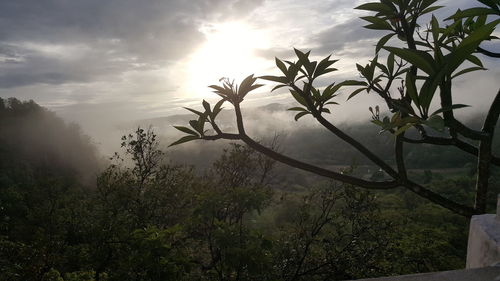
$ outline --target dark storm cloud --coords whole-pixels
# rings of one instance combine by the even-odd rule
[[[106,1],[96,0],[75,1],[61,0],[17,0],[13,1],[0,1],[0,72],[0,87],[12,87],[40,83],[84,82],[94,78],[117,74],[140,65],[152,68],[162,66],[182,59],[200,43],[204,40],[203,35],[198,31],[200,22],[208,20],[219,20],[243,17],[260,4],[260,1],[246,0],[195,0],[191,1],[177,0],[162,1],[158,0],[110,0]],[[6,62],[16,62],[16,66],[6,65]],[[58,52],[64,53],[59,57]]]
[[[314,38],[314,41],[320,46],[315,50],[321,54],[337,53],[350,50],[343,50],[353,45],[357,47],[367,47],[365,49],[372,51],[370,45],[364,46],[367,43],[360,43],[372,39],[380,38],[384,33],[364,28],[365,22],[358,18],[354,18],[344,23],[333,26],[317,34]]]
[[[296,47],[304,51],[311,50],[312,54],[321,57],[332,54],[336,56],[340,55],[344,57],[358,57],[373,56],[375,41],[385,33],[374,30],[370,30],[363,28],[364,22],[356,17],[346,22],[329,27],[317,33],[310,35],[307,41],[309,45]],[[283,59],[293,59],[295,55],[292,49],[274,48],[261,50],[255,52],[256,55],[269,59],[276,57]]]

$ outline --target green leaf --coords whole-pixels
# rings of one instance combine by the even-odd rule
[[[306,67],[307,74],[308,72],[309,77],[314,77],[314,75],[312,74],[314,74],[317,63],[316,61],[312,61],[314,62],[310,62],[308,65],[304,66]]]
[[[300,65],[296,64],[290,64],[289,69],[288,67],[288,71],[286,75],[286,76],[290,82],[292,82],[294,81],[296,76],[297,76],[299,71]]]
[[[203,100],[202,103],[203,106],[207,113],[208,111],[209,113],[211,112],[210,105],[207,101]]]
[[[471,68],[467,68],[462,70],[458,72],[452,76],[452,79],[461,75],[471,72],[481,70],[486,70],[485,68],[481,67],[469,67]]]
[[[301,112],[297,114],[294,119],[296,120],[294,121],[297,121],[302,117],[308,114],[310,114],[310,112]]]
[[[492,9],[480,7],[474,7],[476,8],[472,8],[461,11],[457,11],[455,14],[445,20],[453,19],[457,20],[459,19],[473,17],[484,15],[500,14],[498,12]]]
[[[356,63],[356,66],[359,72],[364,76],[365,68],[361,65]]]
[[[271,92],[272,92],[280,88],[288,86],[285,84],[281,84],[279,85],[278,85],[272,88]]]
[[[387,62],[387,66],[390,74],[392,75],[393,71],[394,73],[395,56],[393,53],[391,53],[388,55]]]
[[[402,119],[400,118],[401,114],[400,112],[396,112],[395,115],[394,113],[390,120],[390,123],[396,123],[396,121]]]
[[[232,100],[235,94],[234,92],[233,94],[233,90],[225,85],[223,87],[216,85],[210,85],[209,87],[215,90],[213,92],[220,96],[221,97],[230,101]]]
[[[410,124],[412,123],[408,124],[407,124],[399,128],[394,133],[395,136],[397,136],[404,132],[408,129],[414,126],[414,124]]]
[[[294,48],[294,50],[299,60],[299,63],[305,67],[307,68],[310,63],[308,56],[309,56],[310,52],[309,50],[307,53],[304,53],[299,50]]]
[[[434,11],[444,7],[445,6],[431,6],[433,7],[429,7],[423,10],[420,14],[421,15],[423,15]]]
[[[289,111],[307,111],[307,110],[301,107],[295,107],[287,109]]]
[[[480,59],[477,57],[473,55],[469,55],[467,58],[467,60],[476,65],[480,67],[484,67]]]
[[[417,107],[420,107],[420,103],[416,87],[415,83],[415,79],[414,75],[410,72],[407,72],[405,83],[407,91],[411,99]]]
[[[444,71],[441,71],[435,75],[432,75],[428,77],[426,77],[425,81],[420,90],[419,101],[421,108],[423,108],[425,113],[426,112],[427,112],[438,87],[444,76]]]
[[[216,118],[215,117],[219,114],[222,109],[222,105],[226,100],[224,99],[222,99],[218,102],[217,102],[213,109],[212,116],[211,114],[212,120]]]
[[[203,115],[203,113],[196,110],[190,108],[184,107],[184,109],[188,110],[198,115],[199,116]]]
[[[313,87],[312,86],[311,91],[312,95],[314,100],[316,101],[321,100],[321,95],[319,90]]]
[[[325,74],[335,71],[339,70],[336,68],[328,68],[324,70],[324,72],[323,70],[321,74],[317,75],[314,76],[317,77],[321,75]]]
[[[366,17],[361,17],[361,19],[365,20],[371,23],[371,24],[364,26],[365,28],[377,30],[392,30],[392,26],[386,21],[377,17],[369,16],[364,16]]]
[[[325,105],[329,105],[330,104],[335,105],[339,105],[339,103],[331,101],[326,103],[325,104]]]
[[[346,80],[336,85],[345,86],[367,86],[367,83],[363,81],[353,80]]]
[[[326,101],[330,99],[334,96],[335,92],[339,89],[336,87],[335,88],[335,83],[328,85],[323,91],[321,98],[322,101]]]
[[[371,122],[381,127],[385,126],[384,125],[384,123],[379,120],[371,120]]]
[[[383,46],[395,35],[395,33],[391,33],[387,35],[386,35],[379,40],[376,46],[376,51],[374,52],[378,53]]]
[[[438,1],[436,0],[421,0],[419,1],[420,3],[420,8],[423,9],[427,8],[428,7]]]
[[[423,51],[406,49],[393,47],[383,47],[383,48],[410,63],[428,74],[433,74],[435,71],[435,63],[433,57],[429,54]]]
[[[287,77],[283,76],[272,76],[269,75],[265,76],[261,76],[258,78],[271,81],[285,84],[289,82],[288,81]]]
[[[194,140],[200,139],[200,137],[196,136],[185,136],[183,137],[169,145],[169,147],[180,144]]]
[[[368,89],[366,88],[361,88],[357,89],[351,93],[347,99],[348,100],[352,98],[356,95],[364,90]]]
[[[445,56],[446,66],[446,73],[451,75],[452,71],[453,72],[475,51],[482,41],[486,40],[494,30],[496,25],[500,23],[500,19],[499,19],[481,27],[475,30],[471,33],[465,38],[460,43],[451,53]]]
[[[203,130],[199,124],[198,120],[190,120],[189,122],[190,126],[194,129],[200,134],[204,133],[203,132]]]
[[[433,37],[434,42],[437,42],[439,39],[439,25],[438,21],[434,15],[432,15],[431,24],[431,30]]]
[[[275,60],[276,66],[280,69],[283,74],[285,74],[286,77],[287,75],[287,71],[288,73],[286,65],[279,59],[276,56]]]
[[[470,107],[469,105],[461,104],[454,104],[454,105],[442,108],[438,110],[437,110],[431,114],[431,116],[439,114],[443,112],[450,111],[456,109],[468,107]]]
[[[377,67],[385,74],[388,75],[390,74],[389,71],[385,65],[380,63],[377,63]]]
[[[424,123],[425,124],[430,127],[438,131],[443,131],[445,126],[445,125],[444,121],[442,117],[438,115],[433,115],[427,119]]]
[[[387,14],[392,14],[395,12],[394,11],[391,7],[386,5],[382,3],[373,2],[371,3],[366,3],[359,6],[354,9],[372,11]]]
[[[241,83],[237,93],[240,98],[241,99],[242,99],[251,91],[264,85],[258,84],[254,85],[254,82],[258,79],[253,77],[253,74],[245,78]]]
[[[500,4],[499,0],[478,0],[478,1],[491,8],[499,13],[500,13]]]
[[[176,128],[178,130],[188,134],[198,136],[198,134],[194,131],[186,127],[180,126],[174,126],[174,128]]]
[[[243,93],[243,97],[245,96],[250,92],[260,87],[265,86],[262,84],[253,84],[255,85],[251,85],[247,92],[244,95]]]
[[[307,107],[307,104],[304,98],[298,94],[295,90],[290,90],[290,92],[297,102],[298,102],[302,105]]]
[[[319,62],[316,68],[315,75],[315,77],[317,77],[332,71],[336,70],[335,68],[327,68],[330,66],[338,60],[330,60],[331,55],[328,56]],[[331,70],[331,71],[327,71],[327,70]]]

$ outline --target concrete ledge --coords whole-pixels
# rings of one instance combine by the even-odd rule
[[[500,262],[500,221],[496,215],[492,214],[481,215],[473,216],[470,223],[469,240],[468,244],[466,268],[476,268],[490,266],[494,265]]]
[[[481,268],[460,270],[418,274],[407,275],[388,277],[369,279],[361,279],[356,281],[500,281],[500,267],[485,267]]]

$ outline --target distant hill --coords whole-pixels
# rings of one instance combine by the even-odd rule
[[[84,134],[76,124],[68,124],[52,112],[31,101],[21,101],[14,98],[4,99],[0,98],[0,183],[21,182],[28,179],[31,175],[42,174],[49,174],[60,177],[76,178],[84,183],[94,183],[97,174],[103,164],[95,146],[89,137]]]

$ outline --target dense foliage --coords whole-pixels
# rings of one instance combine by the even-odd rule
[[[119,280],[337,280],[458,268],[463,267],[466,241],[466,220],[444,209],[415,198],[410,192],[369,193],[353,187],[329,182],[289,190],[284,182],[280,186],[270,185],[275,174],[275,162],[240,144],[232,144],[223,151],[210,169],[202,173],[189,167],[172,164],[159,149],[159,143],[153,131],[140,129],[122,139],[123,154],[114,154],[108,167],[98,174],[93,185],[80,181],[77,172],[59,168],[60,162],[32,162],[40,152],[21,153],[23,146],[12,146],[2,154],[2,180],[0,186],[0,280],[63,280],[68,281]],[[32,102],[22,103],[10,101],[24,106],[7,106],[8,113],[20,120],[35,122],[31,115],[38,114],[50,116],[55,133],[69,134],[68,145],[87,153],[93,151],[88,139],[53,115]],[[436,188],[453,196],[470,196],[471,180],[467,178],[434,179],[430,179]],[[52,155],[58,147],[49,147],[43,154]],[[24,130],[19,125],[12,135]],[[465,190],[463,195],[455,192],[457,188]],[[343,173],[355,173],[351,168]],[[37,141],[26,139],[27,144]]]

